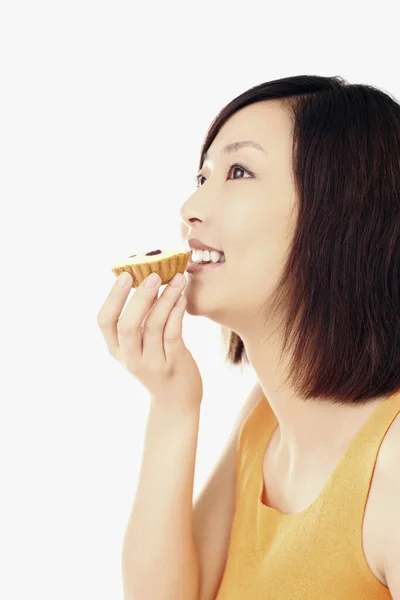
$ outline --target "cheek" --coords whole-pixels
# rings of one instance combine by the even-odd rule
[[[249,253],[236,258],[232,268],[232,262],[226,265],[225,282],[221,292],[231,298],[235,304],[241,307],[253,308],[258,309],[265,303],[275,290],[282,272],[281,261],[270,245],[259,252]]]
[[[293,238],[292,224],[283,201],[280,203],[272,198],[263,196],[262,198],[252,198],[252,204],[242,202],[238,205],[234,203],[228,217],[223,220],[223,234],[220,238],[221,244],[227,255],[228,268],[237,274],[238,282],[244,281],[254,289],[262,287],[267,291],[275,287],[283,270]]]
[[[250,263],[245,274],[245,279],[247,288],[255,298],[260,297],[264,299],[275,289],[279,277],[282,272],[279,259],[277,261],[277,256],[272,253],[265,255],[264,260],[259,257]]]

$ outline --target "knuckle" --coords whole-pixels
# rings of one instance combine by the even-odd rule
[[[145,326],[147,331],[153,332],[157,332],[163,329],[171,308],[170,305],[171,303],[168,299],[161,297],[158,302],[157,306],[153,310],[148,317],[145,322]]]
[[[177,343],[179,342],[181,337],[179,333],[177,332],[171,331],[173,332],[169,332],[164,335],[164,339],[170,343]]]
[[[146,332],[150,332],[152,334],[157,333],[161,330],[162,326],[162,323],[160,319],[154,316],[153,317],[146,320],[144,326]]]
[[[121,337],[125,336],[132,335],[133,332],[135,328],[132,324],[129,324],[118,321],[117,324],[117,328],[118,336],[122,336]]]
[[[107,322],[104,317],[100,314],[98,315],[97,316],[97,324],[101,330],[102,329],[105,328],[107,324]]]

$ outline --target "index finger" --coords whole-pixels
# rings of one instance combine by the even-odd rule
[[[125,272],[123,277],[130,277],[124,280],[124,286],[121,288],[121,279],[118,277],[111,289],[97,315],[97,322],[101,329],[102,328],[107,327],[110,321],[115,320],[116,316],[118,317],[122,309],[130,290],[132,289],[133,279],[129,273]]]
[[[119,348],[118,333],[117,329],[121,314],[130,291],[132,289],[133,279],[128,272],[128,283],[126,287],[119,287],[120,279],[118,278],[109,293],[97,316],[97,322],[108,347],[109,351],[112,355],[116,356]],[[158,287],[149,289],[144,286],[146,279],[136,289],[134,294],[130,301],[137,304],[136,312],[138,320],[140,318],[139,326],[145,317],[154,299],[154,294],[157,295]],[[122,326],[126,329],[126,323]]]

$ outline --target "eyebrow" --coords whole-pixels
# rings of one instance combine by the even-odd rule
[[[225,153],[226,154],[230,154],[239,150],[245,147],[251,147],[266,153],[263,147],[257,143],[251,140],[245,141],[238,141],[231,143],[227,145],[221,150],[221,154]],[[208,158],[208,155],[206,152],[204,159],[205,162]]]

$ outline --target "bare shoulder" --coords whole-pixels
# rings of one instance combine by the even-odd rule
[[[386,586],[387,580],[386,574],[390,557],[390,550],[393,545],[393,532],[397,521],[400,525],[398,506],[400,502],[400,472],[399,468],[400,456],[400,412],[390,426],[383,440],[378,454],[365,513],[364,532],[365,552],[366,558],[371,557],[369,562],[373,571]]]
[[[400,412],[399,412],[390,426],[382,442],[377,461],[376,469],[379,469],[382,475],[389,474],[393,475],[392,469],[394,468],[398,469],[400,444]]]
[[[234,423],[231,433],[221,454],[217,459],[214,467],[205,485],[194,504],[193,513],[193,530],[194,540],[199,561],[200,575],[200,585],[199,600],[213,600],[217,593],[224,571],[227,559],[232,525],[236,507],[236,460],[238,437],[242,426],[247,417],[262,396],[262,390],[257,382],[250,391]]]
[[[232,434],[238,434],[243,424],[263,396],[263,391],[258,381],[257,381],[252,388],[243,405],[241,409],[238,414],[233,430]]]

